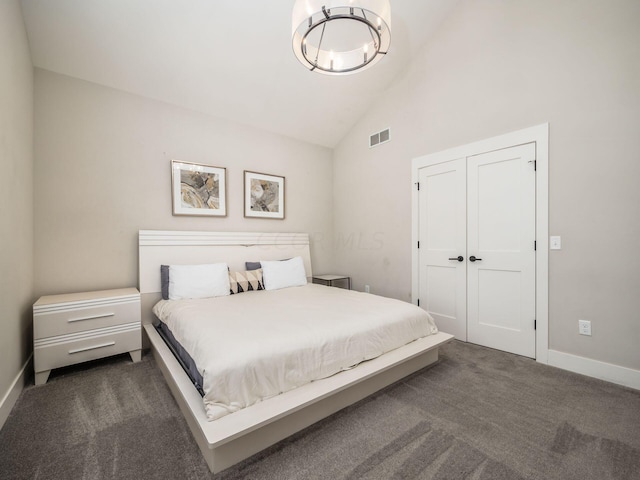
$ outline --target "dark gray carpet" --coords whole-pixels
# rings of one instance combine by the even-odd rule
[[[640,480],[640,392],[535,363],[531,360],[456,341],[442,349],[440,362],[338,413],[216,476],[221,479],[443,479],[495,480],[544,479],[573,480]],[[124,356],[53,372],[47,385],[25,389],[0,434],[0,479],[210,479],[211,475],[151,355],[146,355],[141,363],[133,364]]]

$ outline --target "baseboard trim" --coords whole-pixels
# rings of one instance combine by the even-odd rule
[[[640,370],[636,370],[629,368],[607,363],[554,350],[548,350],[548,364],[555,367],[607,381],[635,389],[640,390]]]
[[[0,428],[1,430],[22,391],[25,385],[28,371],[32,361],[33,354],[31,354],[14,380],[11,386],[0,402]]]

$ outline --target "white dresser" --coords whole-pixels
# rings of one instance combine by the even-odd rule
[[[41,297],[33,306],[34,326],[34,357],[35,385],[45,384],[52,369],[122,353],[128,352],[135,363],[141,359],[141,317],[140,294],[136,288],[121,289],[48,296]]]

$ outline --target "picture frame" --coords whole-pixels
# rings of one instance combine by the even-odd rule
[[[173,215],[204,216],[215,216],[226,217],[227,213],[226,186],[226,168],[188,162],[172,160],[171,165],[172,201]]]
[[[244,217],[253,218],[285,219],[285,177],[280,176],[249,171],[244,170]]]

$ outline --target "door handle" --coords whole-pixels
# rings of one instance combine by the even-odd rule
[[[457,257],[449,258],[449,260],[457,260],[458,262],[462,262],[464,260],[463,256],[459,256]]]
[[[480,261],[483,259],[479,258],[478,258],[472,255],[472,256],[469,257],[469,259],[471,262]]]

